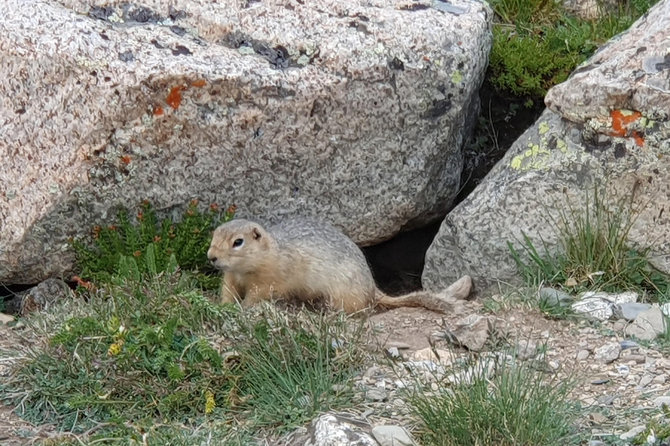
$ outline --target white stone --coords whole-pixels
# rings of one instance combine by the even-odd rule
[[[620,439],[625,441],[633,439],[635,437],[646,429],[646,425],[642,425],[631,428],[629,431],[620,435]]]
[[[665,317],[657,304],[654,304],[650,309],[639,314],[635,320],[627,327],[625,331],[626,335],[635,337],[642,340],[653,340],[659,335],[665,332],[666,328]]]
[[[348,446],[352,445],[361,446],[379,446],[377,442],[367,433],[353,423],[332,414],[325,414],[320,416],[312,422],[311,437],[305,442],[305,446]]]
[[[405,429],[399,426],[389,425],[383,425],[379,426],[375,426],[372,430],[372,434],[379,444],[381,446],[416,446],[416,443],[412,439]]]
[[[613,314],[613,304],[607,300],[597,297],[587,297],[577,302],[573,303],[571,307],[574,312],[579,314],[583,314],[595,319],[602,321],[609,319]]]
[[[595,359],[601,362],[606,363],[610,363],[614,361],[618,358],[621,351],[621,345],[617,342],[611,342],[595,349],[594,354]]]

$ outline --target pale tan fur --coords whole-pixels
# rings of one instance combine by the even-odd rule
[[[403,306],[420,306],[433,310],[444,312],[454,311],[455,301],[467,298],[472,287],[471,279],[466,275],[442,293],[417,292],[398,297],[387,296],[376,287],[370,270],[360,249],[340,231],[329,225],[308,220],[289,220],[267,228],[248,220],[237,219],[219,226],[215,231],[208,253],[209,260],[223,272],[221,299],[223,303],[239,301],[245,306],[250,306],[264,300],[295,298],[307,302],[324,302],[331,308],[352,314],[379,305],[387,308]]]

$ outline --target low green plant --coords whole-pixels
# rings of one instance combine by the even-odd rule
[[[304,313],[299,319],[268,306],[262,308],[262,318],[242,323],[242,329],[247,333],[253,333],[247,342],[237,348],[242,366],[241,371],[240,391],[250,399],[243,405],[251,414],[255,424],[261,426],[280,426],[282,430],[299,425],[309,420],[317,413],[339,406],[352,399],[352,388],[347,384],[357,369],[351,365],[362,363],[362,353],[356,347],[362,333],[362,324],[348,324],[346,316],[342,314]]]
[[[166,271],[158,272],[149,246],[144,268],[138,267],[136,257],[120,257],[121,268],[106,282],[93,291],[79,290],[76,300],[66,301],[46,313],[24,318],[24,324],[47,342],[36,343],[14,367],[11,378],[0,384],[0,399],[15,406],[20,416],[36,424],[51,424],[77,435],[93,432],[101,438],[120,437],[140,441],[145,432],[152,432],[153,440],[147,444],[162,444],[155,438],[166,438],[167,432],[178,432],[185,445],[205,424],[220,420],[227,427],[239,423],[247,431],[269,428],[280,430],[304,422],[320,410],[345,404],[351,398],[351,392],[338,390],[357,368],[360,360],[359,331],[341,314],[324,315],[301,311],[288,314],[268,306],[256,311],[240,312],[236,305],[219,305],[209,301],[189,272],[177,270],[174,253]],[[230,428],[219,433],[224,437]],[[140,269],[148,272],[138,276]]]
[[[409,394],[409,401],[413,411],[421,423],[419,433],[422,444],[429,446],[458,446],[462,445],[497,446],[547,446],[568,443],[573,435],[573,421],[576,415],[575,407],[570,403],[568,396],[573,387],[572,380],[559,381],[555,378],[550,378],[525,363],[505,361],[503,355],[467,362],[453,381],[445,378],[437,380],[437,391],[432,391],[419,383]]]
[[[497,19],[493,29],[493,44],[487,76],[487,80],[501,96],[511,96],[522,100],[529,106],[540,103],[549,88],[565,80],[575,68],[593,54],[598,47],[615,35],[625,30],[654,4],[654,0],[629,0],[619,4],[617,8],[603,12],[599,18],[591,20],[579,18],[569,13],[557,0],[491,0],[490,3],[496,14]]]
[[[155,212],[149,202],[143,202],[135,217],[131,218],[127,209],[120,209],[117,220],[113,225],[93,227],[91,245],[81,240],[73,240],[73,245],[76,255],[78,268],[83,279],[95,282],[109,282],[112,276],[117,273],[123,258],[136,258],[139,274],[145,274],[147,265],[155,265],[157,272],[165,271],[169,266],[170,260],[173,256],[180,268],[186,270],[212,272],[207,260],[206,254],[211,240],[211,233],[218,225],[231,219],[234,213],[234,206],[223,212],[215,205],[210,206],[204,213],[199,210],[197,200],[192,200],[182,218],[178,221],[168,218],[159,221]],[[198,276],[207,288],[215,288],[218,282],[218,277],[207,279],[207,275]],[[146,263],[147,255],[153,255],[152,262]]]
[[[559,211],[558,219],[551,222],[558,234],[557,252],[551,253],[550,247],[545,244],[539,249],[525,233],[519,250],[509,241],[508,246],[522,276],[528,285],[537,286],[544,284],[564,288],[569,291],[600,290],[611,292],[636,290],[658,301],[666,301],[670,296],[670,277],[654,268],[648,260],[649,248],[632,246],[629,240],[630,231],[641,209],[634,206],[632,196],[618,201],[610,208],[606,195],[597,186],[592,194],[587,195],[584,206],[577,208],[568,203],[564,209]]]

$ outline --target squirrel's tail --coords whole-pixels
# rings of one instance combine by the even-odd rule
[[[459,302],[468,298],[473,286],[471,276],[465,275],[459,279],[443,291],[437,293],[425,291],[419,291],[396,297],[389,296],[377,289],[376,297],[376,305],[387,308],[408,307],[423,307],[430,310],[445,313],[453,312],[458,306]]]

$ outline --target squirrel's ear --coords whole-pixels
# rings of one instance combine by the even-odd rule
[[[252,231],[252,234],[255,240],[259,240],[262,236],[260,229],[258,227],[254,227]]]

